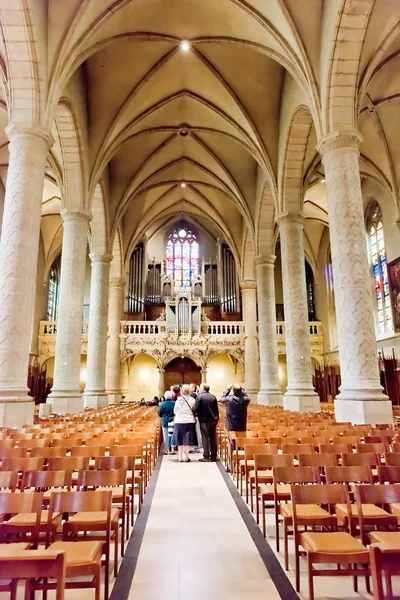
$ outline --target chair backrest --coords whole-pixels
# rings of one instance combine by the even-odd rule
[[[278,445],[280,447],[284,444],[297,444],[298,440],[297,437],[271,436],[268,440],[269,443]]]
[[[400,455],[400,442],[393,442],[392,447],[393,454],[394,453],[399,453]]]
[[[347,453],[351,453],[352,451],[352,446],[349,444],[335,443],[337,444],[320,444],[319,447],[319,452],[323,454],[328,453],[333,453],[339,456],[342,454]]]
[[[140,445],[135,445],[131,446],[114,446],[110,447],[110,456],[134,456],[138,458],[142,458],[143,454],[143,447]]]
[[[351,486],[356,502],[361,534],[361,539],[364,544],[367,540],[366,527],[362,506],[364,504],[373,504],[384,505],[394,503],[400,503],[400,484],[362,484],[354,484]],[[397,526],[397,518],[393,517],[393,518]]]
[[[38,492],[12,493],[0,492],[0,514],[6,514],[12,516],[21,513],[36,513],[36,519],[35,524],[32,530],[32,542],[36,547],[39,537],[41,515],[43,500],[43,494]],[[6,534],[9,533],[11,525],[6,521],[2,521],[0,524],[0,543],[4,543]]]
[[[18,447],[23,448],[31,449],[36,448],[42,448],[50,446],[50,439],[42,438],[36,438],[34,439],[22,439],[18,441]]]
[[[132,470],[134,467],[134,457],[128,456],[101,456],[96,458],[95,463],[95,469],[98,470],[119,470],[117,469]]]
[[[400,466],[378,466],[378,475],[379,483],[383,484],[386,483],[400,483]]]
[[[375,467],[380,464],[380,459],[378,454],[372,453],[347,453],[342,455],[342,466],[366,466]]]
[[[255,454],[267,454],[265,455],[274,454],[278,454],[278,446],[271,444],[245,444],[244,449],[244,455],[246,460],[253,458]]]
[[[372,472],[371,467],[362,465],[364,466],[346,466],[326,467],[326,479],[327,483],[367,483],[374,484],[374,478]]]
[[[122,487],[126,489],[126,470],[122,469],[118,470],[83,470],[79,472],[78,477],[78,485],[77,483],[78,490],[85,488],[112,487]]]
[[[28,453],[27,448],[19,448],[13,447],[11,448],[7,447],[3,447],[5,448],[0,447],[0,459],[10,458],[25,457],[26,457]]]
[[[1,553],[0,568],[0,579],[14,579],[12,580],[37,578],[41,579],[44,577],[56,579],[55,600],[64,600],[65,590],[66,560],[66,555],[65,551],[35,550],[23,550],[17,549],[14,551],[8,549],[5,543],[5,549],[7,553]]]
[[[48,469],[51,470],[74,471],[84,470],[89,468],[90,457],[50,457],[49,462]]]
[[[379,442],[381,443],[357,443],[356,446],[356,451],[359,453],[372,453],[383,454],[388,451],[387,450],[387,444],[383,443]]]
[[[28,470],[39,470],[43,468],[44,459],[39,457],[16,457],[12,458],[3,458],[1,466],[1,470],[8,471],[13,471],[22,472]]]
[[[249,444],[254,445],[261,445],[261,447],[265,443],[263,438],[260,439],[256,437],[251,438],[247,437],[237,437],[236,440],[236,449],[244,449],[245,445]]]
[[[284,484],[319,483],[321,482],[321,478],[319,469],[315,467],[277,467],[273,467],[273,473],[274,487],[278,484]]]
[[[386,465],[393,466],[400,466],[400,453],[394,452],[390,452],[392,453],[386,453],[384,454],[384,458]]]
[[[347,486],[342,484],[334,484],[330,483],[322,484],[318,483],[314,485],[291,485],[291,499],[293,507],[293,517],[294,525],[296,528],[297,513],[296,506],[303,504],[315,504],[332,506],[336,504],[345,504],[347,507],[348,518],[351,515],[350,500]]]
[[[70,437],[72,438],[54,439],[52,445],[55,446],[65,446],[69,448],[73,447],[74,446],[81,446],[83,442],[83,441],[82,437]]]
[[[258,453],[254,455],[254,467],[255,471],[272,469],[274,467],[290,467],[294,464],[291,455],[277,454],[260,454]]]
[[[59,457],[66,456],[68,449],[65,447],[59,446],[61,447],[53,447],[35,448],[31,449],[30,454],[33,457],[40,457],[46,459],[55,456]]]
[[[105,455],[105,446],[75,446],[71,448],[71,457],[81,456],[85,457],[94,458]]]
[[[310,444],[290,444],[282,443],[282,454],[291,454],[295,456],[299,456],[301,454],[314,454],[314,445]]]
[[[21,483],[21,489],[34,488],[38,491],[43,491],[55,487],[65,487],[70,488],[72,483],[72,471],[36,471],[24,471]]]
[[[333,436],[332,439],[332,443],[335,444],[347,444],[353,446],[354,446],[359,443],[360,443],[360,436],[358,435],[346,435],[342,436]]]
[[[18,472],[14,471],[0,471],[0,489],[9,489],[13,491],[16,489],[18,482]]]
[[[298,457],[299,467],[307,466],[323,468],[330,466],[336,466],[338,461],[336,454],[330,453],[332,454],[300,454]]]

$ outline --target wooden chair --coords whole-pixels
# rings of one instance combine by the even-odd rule
[[[319,469],[314,467],[273,467],[274,504],[275,516],[276,549],[279,553],[280,546],[279,533],[279,517],[281,517],[283,522],[285,561],[285,567],[288,571],[288,546],[289,528],[292,523],[292,508],[290,504],[281,504],[282,496],[278,492],[278,485],[307,484],[320,483],[321,479]],[[316,508],[314,515],[318,515],[320,509]]]
[[[15,544],[0,546],[0,580],[12,580],[4,584],[0,584],[0,592],[5,591],[10,591],[10,600],[17,600],[17,588],[18,580],[24,579],[26,581],[25,586],[25,598],[29,599],[33,590],[34,582],[38,579],[49,578],[56,579],[55,589],[56,593],[55,600],[64,600],[66,564],[65,555],[64,551],[52,552],[45,550],[33,550],[17,548],[9,548]],[[20,546],[18,543],[14,546]]]
[[[87,470],[89,467],[89,463],[90,459],[86,456],[80,456],[74,457],[68,456],[66,457],[51,457],[49,460],[48,469],[52,471],[74,471]]]
[[[400,466],[400,453],[392,452],[390,453],[385,453],[384,456],[384,460],[386,465],[391,466]]]
[[[380,484],[389,483],[400,483],[400,466],[378,466],[378,480]]]
[[[7,471],[11,471],[22,472],[28,470],[39,470],[43,468],[44,459],[37,457],[17,457],[11,458],[3,458],[1,466],[1,470]]]
[[[33,449],[34,448],[42,448],[50,446],[50,439],[42,438],[36,438],[34,439],[22,439],[18,441],[18,447],[21,448]]]
[[[339,457],[343,454],[352,452],[352,447],[350,444],[342,443],[337,443],[335,444],[320,444],[319,447],[319,452],[322,454],[328,453],[332,453]]]
[[[372,468],[376,467],[381,464],[380,458],[378,454],[374,453],[359,453],[348,453],[342,455],[342,466],[368,466]]]
[[[138,511],[140,511],[143,500],[145,488],[145,475],[144,477],[145,467],[143,457],[142,447],[139,445],[135,446],[114,446],[110,448],[110,456],[123,457],[129,457],[132,459],[127,470],[132,470],[134,465],[134,471],[132,475],[132,481],[130,481],[128,476],[128,484],[132,484],[131,493],[133,496],[135,487],[137,486],[139,497]],[[133,509],[131,515],[131,524],[133,525],[134,518]]]
[[[105,455],[105,446],[102,446],[76,446],[71,448],[71,456],[74,457],[80,456],[87,457],[90,459],[93,459]]]
[[[314,444],[290,444],[282,443],[282,454],[288,454],[292,455],[296,459],[302,454],[306,454],[310,455],[315,453]]]
[[[315,467],[319,468],[321,477],[323,480],[325,477],[325,471],[327,467],[337,466],[338,462],[337,455],[333,453],[329,454],[300,454],[298,457],[298,462],[300,467]]]
[[[384,600],[385,596],[383,588],[383,577],[385,577],[387,592],[387,599],[392,600],[393,596],[391,577],[394,575],[400,575],[400,545],[395,545],[387,544],[371,544],[369,547],[371,566],[371,570],[373,593],[374,600]]]
[[[118,564],[119,528],[121,528],[121,556],[124,555],[126,528],[129,522],[129,499],[127,495],[127,475],[126,470],[88,470],[79,472],[78,481],[78,490],[110,490],[112,494],[111,529],[112,533],[111,540],[114,540],[114,575],[116,578],[118,571]]]
[[[52,491],[70,491],[72,486],[72,471],[56,471],[48,470],[46,471],[25,471],[23,474],[20,486],[20,490],[32,489],[32,488],[39,492],[43,492],[43,506],[48,505]],[[48,516],[47,511],[43,511],[42,518],[42,525],[44,521],[44,514],[47,523]]]
[[[300,592],[299,551],[299,545],[303,548],[307,557],[309,593],[309,600],[314,600],[314,576],[353,576],[355,591],[357,591],[357,575],[369,576],[369,568],[364,566],[369,564],[369,555],[366,547],[347,532],[337,532],[335,516],[321,507],[342,504],[348,507],[348,520],[350,520],[350,501],[347,486],[340,484],[320,484],[315,485],[291,486],[291,492],[296,558],[296,590]],[[305,526],[331,527],[331,531],[300,531]],[[315,563],[330,564],[337,564],[338,569],[314,569]],[[321,512],[320,518],[316,519],[311,515],[310,506],[318,506]],[[367,580],[367,590],[369,585]]]
[[[397,515],[388,513],[385,509],[381,508],[381,515],[375,519],[367,517],[364,513],[363,507],[368,504],[377,505],[380,507],[396,505],[400,505],[400,485],[396,484],[359,484],[351,486],[353,491],[357,506],[358,512],[361,540],[364,543],[368,543],[367,527],[382,527],[386,529],[392,529],[397,535],[398,526]],[[381,532],[375,531],[370,537],[372,542],[386,542],[385,536],[381,537]],[[386,534],[388,531],[382,533]]]
[[[108,600],[109,590],[109,565],[111,530],[112,496],[111,491],[74,491],[65,493],[55,492],[51,495],[49,510],[49,525],[52,521],[54,513],[68,514],[68,518],[63,524],[62,541],[53,541],[52,531],[49,526],[46,546],[52,551],[65,551],[66,557],[66,589],[95,588],[95,600],[99,600],[100,592],[101,558],[105,553],[105,566],[104,599]],[[43,589],[40,584],[36,584],[34,589]],[[87,582],[86,577],[92,575],[91,579]],[[84,533],[84,540],[79,536]],[[76,579],[83,576],[85,580]],[[74,580],[68,581],[69,576]]]
[[[17,487],[18,483],[18,473],[14,471],[0,471],[0,490],[8,490],[15,491]]]
[[[244,458],[239,461],[240,492],[243,493],[243,476],[245,480],[246,496],[246,502],[248,502],[248,492],[249,474],[251,470],[254,470],[254,454],[265,454],[278,453],[278,446],[265,444],[262,438],[258,444],[244,444]]]
[[[2,461],[7,458],[13,458],[26,457],[28,453],[26,448],[6,447],[0,447],[0,458]]]
[[[19,541],[30,544],[34,547],[37,547],[40,531],[43,494],[36,492],[28,492],[21,494],[16,493],[0,492],[0,514],[6,516],[0,523],[0,544]],[[34,515],[30,522],[21,524],[16,517],[23,514]]]
[[[30,457],[38,457],[46,459],[53,457],[66,457],[68,449],[66,447],[58,446],[56,447],[42,447],[32,448],[30,452]]]
[[[282,455],[276,454],[270,455],[258,454],[253,456],[255,461],[254,476],[254,482],[256,505],[256,520],[259,524],[259,509],[261,501],[263,535],[266,536],[266,513],[267,503],[274,503],[274,487],[272,483],[273,479],[273,473],[272,469],[275,467],[291,467],[293,463],[291,455]],[[277,492],[281,500],[290,499],[290,491],[284,486],[278,486]],[[253,498],[252,492],[250,497]],[[253,503],[252,508],[253,511]]]
[[[360,443],[356,444],[356,452],[359,453],[375,453],[381,455],[385,454],[387,452],[388,448],[387,444],[381,442],[379,443]]]

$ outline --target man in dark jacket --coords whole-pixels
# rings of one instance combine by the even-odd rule
[[[203,458],[198,461],[200,462],[215,462],[217,459],[217,441],[216,430],[219,417],[219,411],[216,397],[210,393],[210,386],[207,384],[203,384],[202,387],[203,391],[198,395],[194,406],[193,411],[197,416],[200,424],[201,435],[203,444]]]
[[[163,433],[164,449],[164,453],[166,454],[171,451],[171,439],[168,433],[168,426],[170,422],[174,420],[174,410],[175,402],[172,400],[173,394],[170,390],[165,393],[165,400],[160,404],[158,413],[161,420],[162,429]]]
[[[220,402],[226,406],[226,429],[229,431],[236,431],[245,432],[247,425],[247,410],[250,398],[240,384],[235,384],[229,386],[222,395]]]

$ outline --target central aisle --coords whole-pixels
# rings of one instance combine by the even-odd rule
[[[221,474],[216,464],[192,462],[185,464],[175,462],[174,457],[164,457],[156,486],[131,588],[129,598],[133,600],[205,600],[273,600],[279,596]]]

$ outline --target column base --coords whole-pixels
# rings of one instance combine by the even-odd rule
[[[246,392],[250,398],[251,401],[255,403],[257,402],[257,398],[259,391],[258,389],[249,389],[244,386],[244,388]]]
[[[283,394],[281,391],[271,390],[273,391],[264,390],[260,390],[257,397],[257,403],[261,405],[272,406],[283,406]]]
[[[350,422],[353,424],[389,424],[393,422],[393,411],[391,401],[381,400],[346,400],[339,397],[334,400],[335,412],[335,418],[337,422]]]
[[[84,402],[82,395],[70,394],[72,395],[62,394],[58,395],[58,393],[54,394],[50,394],[48,397],[48,401],[52,404],[52,414],[63,414],[78,413],[83,412],[85,407]]]
[[[84,403],[85,408],[100,408],[109,405],[109,399],[108,394],[104,393],[87,393],[85,392],[82,396]]]
[[[284,410],[288,410],[296,412],[310,412],[315,413],[320,412],[320,400],[318,395],[314,393],[310,393],[309,395],[303,395],[289,394],[285,393],[283,396],[283,406]]]
[[[34,403],[33,399],[29,400],[27,395],[19,398],[14,396],[6,397],[0,397],[0,427],[13,427],[20,428],[26,424],[33,424],[34,420]]]
[[[118,393],[110,392],[106,395],[108,395],[108,404],[117,404],[121,402],[122,402],[122,393]]]

